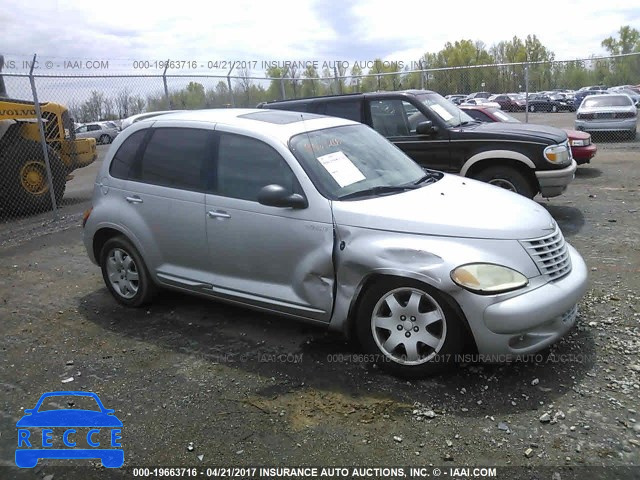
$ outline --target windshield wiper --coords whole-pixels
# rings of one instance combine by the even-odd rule
[[[431,173],[427,173],[412,184],[416,186],[420,185],[428,181],[429,179],[429,183],[432,183],[436,181],[437,177],[435,174]]]
[[[383,194],[400,192],[417,188],[415,186],[410,184],[411,185],[399,185],[397,186],[381,185],[358,191],[354,192],[338,197],[339,200],[343,200],[376,195]]]

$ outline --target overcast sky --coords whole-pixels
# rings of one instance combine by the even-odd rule
[[[481,40],[488,47],[502,40],[536,34],[543,44],[554,52],[557,60],[581,58],[605,53],[600,44],[603,39],[616,33],[620,26],[627,25],[640,29],[640,2],[636,0],[537,1],[530,4],[486,0],[482,2],[449,2],[370,0],[267,1],[229,0],[219,2],[187,0],[163,3],[139,0],[91,2],[74,0],[2,0],[0,20],[3,30],[0,51],[9,59],[21,61],[37,53],[42,61],[52,57],[58,66],[64,60],[108,60],[111,73],[131,69],[133,60],[197,60],[200,66],[210,61],[232,61],[337,60],[346,61],[382,59],[408,62],[417,59],[426,51],[433,52],[440,50],[446,42],[462,39]]]

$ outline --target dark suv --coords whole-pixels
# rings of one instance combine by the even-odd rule
[[[574,177],[576,163],[571,156],[566,133],[559,129],[539,125],[492,123],[480,123],[435,92],[423,90],[351,94],[261,103],[258,108],[279,109],[322,114],[346,118],[367,124],[386,137],[422,166],[459,174],[494,184],[532,198],[539,192],[544,198],[561,195]]]

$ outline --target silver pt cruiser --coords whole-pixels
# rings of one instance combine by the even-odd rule
[[[587,281],[586,265],[577,251],[566,242],[549,212],[533,201],[500,188],[469,179],[423,169],[371,128],[345,119],[275,110],[224,109],[169,114],[135,123],[114,140],[97,177],[92,204],[84,218],[84,241],[90,259],[100,267],[107,287],[119,303],[134,307],[148,303],[159,287],[175,289],[323,325],[356,337],[368,356],[398,375],[421,376],[434,371],[467,347],[497,358],[533,353],[557,341],[573,326]]]

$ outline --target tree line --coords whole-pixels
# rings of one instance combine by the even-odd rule
[[[258,103],[278,99],[385,90],[420,88],[435,90],[443,95],[458,93],[465,94],[481,90],[499,93],[527,91],[536,91],[564,88],[576,89],[586,85],[619,85],[640,83],[640,31],[629,26],[622,26],[616,35],[605,39],[600,43],[610,55],[639,54],[621,58],[599,59],[593,56],[585,60],[555,62],[555,54],[534,35],[500,42],[488,48],[483,42],[467,40],[447,42],[440,51],[434,53],[426,52],[414,65],[419,65],[424,72],[410,72],[407,65],[401,71],[392,63],[376,59],[371,67],[364,73],[357,63],[349,70],[340,66],[318,70],[311,65],[303,70],[292,66],[286,69],[275,66],[267,69],[264,83],[253,79],[258,74],[241,69],[232,82],[231,91],[226,81],[220,81],[212,88],[206,88],[200,83],[192,81],[184,88],[170,90],[168,97],[162,92],[145,96],[134,95],[126,88],[111,98],[98,91],[92,91],[89,99],[79,104],[72,103],[69,108],[73,117],[79,122],[117,119],[148,111],[229,107],[255,107]]]

